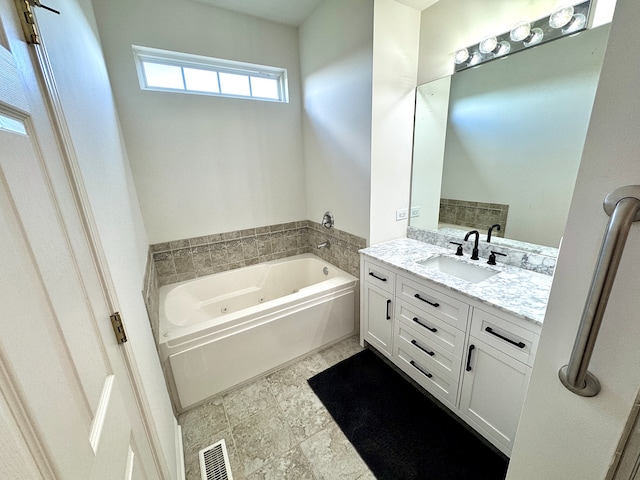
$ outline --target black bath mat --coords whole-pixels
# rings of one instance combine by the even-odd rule
[[[314,376],[307,381],[378,480],[406,480],[417,479],[440,480],[493,480],[504,479],[507,467],[507,459],[494,451],[422,393],[371,351],[365,350]]]

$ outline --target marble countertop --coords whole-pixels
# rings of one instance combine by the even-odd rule
[[[361,249],[359,253],[396,268],[433,282],[438,285],[473,298],[481,302],[539,325],[542,325],[553,277],[500,263],[499,257],[495,266],[487,265],[487,258],[476,261],[469,260],[469,256],[457,257],[452,250],[407,238],[403,238]],[[497,274],[479,283],[470,283],[419,264],[418,262],[434,256],[444,256],[499,272]]]

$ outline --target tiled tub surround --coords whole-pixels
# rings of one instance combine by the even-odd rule
[[[142,292],[153,335],[156,340],[156,347],[159,336],[159,281],[152,255],[151,249],[149,249],[143,284],[143,290]]]
[[[160,286],[233,269],[304,253],[314,253],[330,263],[358,277],[359,269],[358,250],[366,245],[366,240],[335,228],[327,229],[315,222],[307,220],[221,233],[151,245],[151,250]],[[317,249],[317,245],[327,240],[331,243],[329,248]]]
[[[482,239],[486,236],[481,235],[479,245],[479,254],[481,258],[488,258],[492,250],[506,254],[506,257],[499,255],[496,261],[500,264],[505,264],[551,276],[555,268],[558,249],[504,239],[498,239],[494,242],[488,244]],[[463,243],[463,249],[467,258],[471,255],[471,251],[473,247],[473,237],[464,242],[464,232],[459,232],[454,229],[434,230],[427,230],[408,226],[407,231],[407,237],[425,243],[442,247],[454,252],[457,247],[449,242]]]
[[[439,216],[439,222],[448,224],[464,226],[472,226],[475,228],[485,230],[495,224],[501,224],[501,230],[493,233],[496,236],[503,236],[506,226],[509,206],[504,204],[477,202],[442,198],[440,201]]]
[[[411,239],[404,238],[373,246],[361,250],[362,254],[433,282],[448,289],[467,295],[481,302],[539,325],[543,322],[545,312],[552,280],[551,276],[499,263],[494,266],[486,265],[486,257],[474,262],[467,257],[456,257],[453,250]],[[475,284],[467,282],[426,267],[416,262],[438,255],[443,255],[499,272],[488,280]]]

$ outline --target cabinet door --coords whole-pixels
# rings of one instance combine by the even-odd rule
[[[363,318],[364,336],[365,340],[382,352],[386,354],[390,357],[392,353],[393,315],[392,295],[377,287],[364,281],[364,307]]]
[[[486,437],[504,453],[510,455],[518,424],[520,415],[531,373],[531,367],[524,364],[471,336],[467,350],[460,403],[460,411],[474,428]]]

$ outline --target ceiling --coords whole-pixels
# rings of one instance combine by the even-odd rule
[[[201,3],[261,18],[268,20],[293,26],[298,26],[325,0],[193,0]],[[418,10],[422,10],[437,2],[439,0],[395,0]]]

